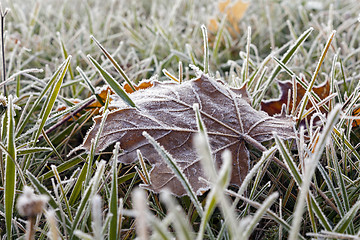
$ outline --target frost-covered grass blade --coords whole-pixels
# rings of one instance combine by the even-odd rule
[[[8,101],[9,99],[8,110],[6,116],[7,128],[6,126],[7,132],[7,148],[8,154],[5,161],[5,173],[4,196],[5,218],[7,237],[8,239],[12,239],[12,222],[14,207],[15,198],[16,182],[16,178],[17,174],[16,171],[16,167],[14,161],[17,161],[16,153],[15,138],[15,131],[14,133],[15,127],[14,114],[13,99],[10,95]]]
[[[94,66],[104,79],[114,91],[122,100],[130,106],[132,107],[136,107],[135,103],[133,102],[127,93],[126,93],[118,82],[102,67],[101,66],[96,60],[89,55],[88,56],[89,60],[91,61]]]

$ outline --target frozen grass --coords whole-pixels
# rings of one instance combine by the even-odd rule
[[[330,1],[276,1],[254,0],[238,25],[241,30],[238,34],[218,11],[216,4],[205,0],[178,0],[170,4],[166,0],[53,1],[49,0],[37,1],[8,0],[3,6],[11,10],[6,16],[5,51],[6,68],[2,68],[2,79],[6,81],[7,106],[1,99],[2,116],[0,152],[0,234],[8,239],[35,235],[37,239],[104,239],[132,239],[136,236],[142,239],[236,239],[242,238],[261,239],[303,239],[313,237],[329,239],[360,239],[359,198],[360,155],[358,151],[359,127],[352,127],[352,112],[359,102],[360,57],[360,3],[356,0]],[[119,152],[117,145],[112,152],[96,156],[93,152],[68,155],[82,140],[91,123],[94,111],[85,111],[86,106],[99,99],[95,87],[103,85],[105,81],[117,89],[116,93],[131,105],[119,84],[125,81],[136,84],[143,79],[153,78],[185,81],[194,76],[199,69],[224,80],[233,86],[240,86],[247,82],[253,106],[259,110],[261,100],[277,97],[279,93],[275,80],[292,79],[301,83],[307,90],[302,107],[308,101],[318,101],[312,90],[313,86],[327,80],[331,83],[331,98],[326,104],[327,117],[317,114],[321,120],[319,125],[308,122],[306,130],[299,126],[297,140],[283,141],[275,136],[275,140],[264,144],[262,152],[250,146],[252,165],[256,170],[251,171],[239,190],[228,185],[230,157],[224,152],[224,165],[219,171],[209,168],[212,190],[204,196],[198,197],[187,187],[189,197],[175,199],[167,193],[158,195],[142,190],[134,190],[139,184],[149,182],[146,163],[139,151],[139,162],[132,165],[120,165],[113,161]],[[28,217],[27,221],[14,206],[25,188],[30,185],[36,193],[47,196],[48,206],[43,214]],[[198,115],[200,137],[198,149],[206,166],[212,161],[204,127]],[[174,170],[185,186],[187,181],[172,159],[157,142],[146,136]],[[218,15],[218,32],[206,31],[210,18]],[[294,116],[303,117],[307,109],[288,109]],[[109,99],[102,99],[101,104],[107,109]],[[66,106],[66,110],[56,111],[58,106]],[[284,164],[276,164],[275,157]]]

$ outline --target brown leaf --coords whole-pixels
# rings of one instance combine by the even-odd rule
[[[260,142],[271,139],[274,131],[282,138],[290,138],[294,136],[293,129],[293,123],[292,119],[270,117],[264,112],[253,109],[243,97],[244,89],[231,89],[221,82],[204,76],[197,79],[188,81],[182,84],[171,82],[160,83],[155,81],[152,88],[132,93],[131,98],[138,108],[131,108],[121,102],[117,103],[119,109],[110,113],[106,120],[103,131],[100,136],[96,153],[100,152],[115,142],[119,142],[123,152],[119,157],[119,161],[123,163],[131,163],[137,160],[136,150],[140,149],[143,155],[153,167],[150,173],[151,184],[150,188],[157,193],[164,188],[170,189],[173,194],[180,196],[187,194],[171,170],[161,158],[153,147],[142,135],[143,131],[147,132],[172,155],[190,182],[195,192],[199,195],[209,188],[199,177],[206,178],[195,150],[193,149],[192,138],[197,131],[197,127],[193,104],[197,102],[205,125],[207,129],[212,152],[217,165],[221,165],[221,154],[223,150],[228,149],[232,152],[233,164],[231,184],[239,186],[247,174],[249,167],[249,153],[241,135],[247,135]],[[82,148],[89,150],[93,139],[98,131],[101,120],[101,116],[93,118],[96,122],[85,138]]]
[[[261,105],[261,109],[266,112],[270,115],[273,116],[281,113],[282,106],[283,104],[287,105],[289,96],[289,89],[290,91],[290,96],[289,109],[293,109],[293,83],[290,81],[277,81],[280,88],[281,94],[279,99],[275,99],[264,101],[262,101]],[[313,91],[322,99],[328,97],[330,93],[330,83],[331,82],[327,81],[322,84],[318,86],[313,87]],[[306,92],[306,91],[298,82],[297,85],[296,101],[295,108],[299,105]],[[313,106],[311,102],[312,101],[308,101],[306,108],[309,109]],[[323,112],[326,111],[322,108],[319,109]]]

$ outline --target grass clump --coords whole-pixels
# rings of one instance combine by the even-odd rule
[[[143,239],[288,239],[324,238],[329,239],[360,239],[359,199],[359,120],[356,114],[359,102],[360,4],[355,1],[252,1],[237,26],[240,31],[234,31],[233,25],[219,10],[217,4],[205,1],[179,0],[172,4],[162,0],[122,1],[39,1],[34,4],[28,1],[12,0],[3,5],[9,9],[3,30],[2,93],[0,104],[1,115],[0,158],[0,234],[8,239],[24,237],[28,239],[132,239],[136,237]],[[199,198],[188,189],[188,196],[176,199],[168,193],[159,194],[137,189],[138,184],[149,182],[145,157],[138,153],[140,162],[124,166],[115,161],[120,150],[118,143],[111,151],[95,155],[96,138],[89,153],[80,153],[73,150],[81,143],[99,109],[91,104],[100,102],[106,116],[110,97],[101,97],[97,87],[108,84],[131,106],[135,107],[120,85],[126,82],[132,87],[145,79],[186,81],[195,76],[199,70],[222,79],[231,86],[241,86],[246,83],[253,108],[260,109],[262,100],[275,98],[280,94],[276,82],[289,79],[302,85],[307,90],[299,108],[287,112],[298,118],[297,139],[284,141],[275,136],[275,141],[264,143],[262,152],[249,145],[252,168],[239,190],[228,185],[230,157],[225,151],[223,168],[208,172],[212,190]],[[15,208],[16,202],[29,192],[47,199],[48,207],[27,219],[21,217],[22,210]],[[325,114],[315,107],[313,117],[305,119],[307,102],[319,102],[313,87],[325,81],[330,81],[329,99],[324,104]],[[209,148],[205,129],[198,118],[200,138],[198,149],[207,167],[212,160],[212,155],[206,155]],[[145,134],[152,144],[170,165],[175,162],[158,143]],[[208,28],[210,18],[215,18],[219,27],[214,31]],[[184,178],[175,163],[173,169],[179,179]],[[31,235],[26,225],[30,223]]]

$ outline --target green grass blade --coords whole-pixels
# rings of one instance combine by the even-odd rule
[[[67,62],[68,61],[64,61],[61,65],[53,75],[50,80],[46,85],[43,90],[40,94],[37,99],[34,103],[29,111],[25,116],[24,120],[21,122],[19,126],[16,130],[16,137],[19,137],[28,123],[32,114],[36,109],[39,105],[46,93],[51,87],[58,77],[60,73],[63,69]]]
[[[196,66],[199,61],[196,59],[195,54],[190,44],[186,44],[185,47],[186,47],[186,51],[189,57],[189,59],[194,66]]]
[[[102,240],[104,239],[102,235],[103,224],[102,223],[102,200],[100,196],[101,195],[96,194],[92,196],[91,201],[91,220],[92,218],[91,224],[93,231],[93,239],[96,240]]]
[[[83,166],[81,171],[78,177],[75,185],[73,189],[69,199],[69,203],[70,205],[74,205],[76,201],[80,195],[81,189],[82,189],[82,185],[86,178],[87,171],[88,167],[86,162]]]
[[[14,131],[15,129],[14,113],[13,100],[11,94],[8,99],[9,102],[6,117],[7,115],[7,145],[8,155],[6,156],[5,169],[4,199],[5,217],[6,227],[7,239],[12,239],[12,231],[11,231],[13,211],[14,209],[15,194],[16,186],[16,167],[14,161],[16,161],[16,152]]]
[[[316,216],[318,217],[319,221],[324,228],[329,231],[333,230],[332,229],[332,227],[329,222],[327,218],[327,216],[322,210],[320,206],[317,202],[312,194],[310,194],[310,198],[311,204],[312,209]]]
[[[106,216],[105,221],[104,219],[104,223],[102,227],[101,235],[103,236],[107,234],[110,224],[111,219],[114,217],[118,218],[118,216],[113,216],[112,214],[108,213]],[[111,239],[110,237],[109,239]]]
[[[58,219],[63,219],[63,217],[58,209],[61,207],[58,204],[54,197],[51,195],[49,190],[42,184],[39,181],[33,174],[28,171],[26,171],[26,174],[31,183],[36,190],[41,194],[43,194],[49,197],[49,199],[48,203],[53,209],[57,210],[56,212]],[[69,231],[71,228],[71,224],[72,224],[68,218],[68,217],[65,216],[65,225],[64,227]]]
[[[284,228],[285,230],[289,231],[291,230],[291,226],[283,219],[281,218],[275,213],[269,209],[266,210],[266,211],[268,215]],[[257,202],[251,200],[230,190],[226,190],[226,193],[230,195],[238,198],[246,202],[253,207],[259,209],[261,206],[261,204]],[[300,233],[297,237],[303,240],[305,239]]]
[[[309,36],[313,30],[313,28],[311,27],[302,34],[298,39],[289,49],[285,54],[281,60],[282,63],[286,64],[291,58],[302,44]],[[266,89],[268,89],[272,82],[276,77],[282,68],[279,65],[272,73],[266,84],[265,90]]]
[[[114,59],[101,44],[97,40],[94,36],[89,37],[92,39],[105,55],[110,61],[117,71],[117,72],[121,74],[121,75],[124,79],[129,85],[133,91],[136,91],[135,87],[134,87],[132,82],[129,78],[125,72],[120,66]]]
[[[197,122],[197,126],[199,133],[204,134],[202,135],[207,135],[206,128],[202,119],[201,114],[199,108],[199,104],[195,103],[194,105],[193,103],[193,109],[194,109]]]
[[[227,187],[229,183],[231,175],[231,167],[232,161],[230,152],[226,149],[222,155],[223,163],[219,174],[215,173],[209,173],[209,176],[212,181],[213,185],[209,194],[207,197],[204,213],[204,215],[202,216],[200,228],[198,235],[197,240],[202,240],[204,236],[205,227],[209,224],[209,221],[215,209],[217,203],[220,205],[220,209],[224,217],[226,226],[228,231],[230,232],[232,236],[237,236],[237,222],[236,218],[234,214],[235,208],[231,207],[231,205],[224,196],[224,191]],[[209,144],[204,135],[198,134],[194,141],[197,142],[197,148],[200,155],[204,154],[202,149],[208,148]],[[208,161],[213,159],[210,157],[203,156],[203,165],[210,162]],[[208,172],[205,168],[205,172]],[[210,164],[214,165],[213,163]]]
[[[255,214],[252,218],[250,222],[247,223],[247,226],[248,225],[243,234],[243,239],[248,239],[256,226],[257,226],[259,222],[268,209],[270,209],[271,206],[279,196],[280,195],[276,192],[267,197],[263,204],[261,204],[261,207],[257,210]]]
[[[83,196],[77,209],[76,212],[73,223],[72,223],[70,235],[71,233],[72,237],[74,233],[78,227],[81,222],[79,221],[91,210],[87,209],[89,208],[89,202],[92,197],[93,196],[97,193],[101,178],[104,174],[105,162],[103,161],[98,162],[98,163],[96,171],[93,177],[90,181],[85,190]],[[87,171],[89,172],[88,175],[91,171]]]
[[[276,147],[273,147],[268,150],[263,152],[261,159],[254,165],[250,171],[246,176],[240,187],[238,191],[238,195],[243,195],[251,181],[251,180],[260,170],[267,160],[268,162],[274,154],[276,150]],[[237,199],[234,201],[234,205],[237,205],[239,199]]]
[[[0,142],[0,147],[2,151],[5,151],[3,152],[7,154],[6,155],[10,157],[14,164],[17,172],[19,175],[21,181],[23,185],[26,185],[26,183],[24,175],[22,170],[18,162],[14,160],[12,156],[8,150],[8,149],[4,144]],[[18,153],[15,154],[18,155]]]
[[[156,219],[154,218],[147,219],[150,223],[156,234],[154,239],[164,240],[168,240],[175,239],[169,231],[167,227]]]
[[[335,150],[332,146],[330,153],[331,151],[333,165],[335,168],[336,177],[338,186],[341,193],[341,196],[343,200],[343,205],[345,208],[345,210],[346,212],[350,210],[350,205],[347,193],[347,191],[343,176],[342,170],[335,152]]]
[[[72,217],[70,207],[69,202],[67,198],[66,193],[63,186],[60,175],[59,174],[55,165],[51,165],[51,168],[53,172],[58,184],[57,185],[59,186],[61,195],[62,195],[62,199],[64,200],[68,216],[69,216],[70,221],[72,221]]]
[[[340,130],[336,127],[334,127],[333,132],[333,138],[338,147],[344,151],[347,151],[344,149],[345,145],[352,154],[353,154],[357,161],[360,161],[360,155],[358,152],[348,139],[343,137],[343,135]],[[353,167],[359,172],[360,172],[360,168],[355,164],[353,164],[352,167]],[[343,141],[338,141],[339,138],[339,140],[341,139]]]
[[[206,227],[206,223],[207,225],[216,207],[217,202],[216,195],[214,191],[211,191],[207,198],[203,216],[201,219],[201,221],[200,228],[199,228],[197,240],[202,240],[204,236],[203,237]]]
[[[145,178],[147,182],[147,184],[151,184],[151,181],[149,173],[145,163],[145,161],[140,150],[137,150],[137,156],[141,167],[142,173],[143,173]]]
[[[274,138],[277,146],[281,155],[284,160],[284,162],[293,178],[299,187],[301,186],[302,182],[302,177],[299,170],[284,143],[276,134],[274,134]]]
[[[231,206],[224,197],[223,191],[227,188],[230,180],[231,170],[231,163],[232,161],[230,153],[224,150],[223,159],[223,163],[218,175],[216,168],[207,134],[206,127],[202,119],[198,104],[194,104],[193,107],[195,114],[197,123],[198,133],[195,137],[194,144],[197,150],[204,170],[207,174],[209,178],[214,185],[209,195],[206,203],[204,215],[203,216],[201,222],[200,230],[197,239],[201,240],[203,238],[203,234],[211,216],[216,207],[216,203],[220,204],[223,215],[226,220],[225,223],[233,236],[239,235],[237,233],[236,218],[233,213],[235,208],[232,208]]]
[[[43,107],[42,111],[42,115],[40,116],[41,122],[40,121],[39,127],[36,133],[35,132],[34,140],[36,141],[39,137],[48,117],[49,117],[51,111],[54,105],[59,92],[64,78],[68,68],[70,64],[71,56],[70,56],[66,59],[64,67],[62,70],[58,80],[55,84],[50,95],[49,96],[47,104]]]
[[[217,178],[216,166],[215,165],[213,158],[209,141],[206,129],[206,127],[202,119],[198,104],[193,104],[193,108],[195,112],[196,122],[197,120],[198,135],[195,135],[194,145],[196,148],[198,152],[199,156],[201,160],[202,166],[205,171],[210,178],[212,182],[216,182]]]
[[[189,225],[187,217],[184,213],[184,212],[180,207],[174,200],[171,195],[167,190],[160,195],[162,202],[166,205],[168,213],[167,215],[172,215],[175,231],[176,235],[176,239],[188,240],[192,240],[194,239],[192,227]]]
[[[269,184],[265,184],[262,188],[262,189],[258,190],[258,185],[259,187],[261,183],[261,179],[263,175],[263,170],[265,162],[272,157],[275,151],[277,150],[276,147],[272,147],[272,148],[268,150],[263,152],[261,159],[255,164],[245,178],[238,191],[238,194],[242,195],[245,191],[250,183],[250,181],[256,173],[256,177],[252,183],[252,187],[248,198],[252,200],[256,200],[258,195],[261,195],[263,191],[264,191],[269,188]],[[247,213],[250,206],[251,205],[247,204],[244,211],[242,211],[244,214]],[[235,199],[233,205],[237,205],[239,199]]]
[[[305,203],[306,198],[309,192],[310,185],[318,163],[323,153],[326,144],[328,139],[331,138],[331,134],[334,127],[339,117],[341,110],[341,105],[336,105],[334,109],[330,113],[327,119],[326,124],[320,136],[314,151],[313,155],[305,161],[303,180],[301,186],[299,195],[297,198],[293,221],[292,224],[292,230],[290,233],[290,239],[295,239],[300,231],[301,221],[302,221]],[[324,228],[325,226],[329,230],[329,225],[326,220]]]
[[[303,183],[302,176],[292,157],[291,156],[282,140],[275,134],[274,137],[275,141],[280,153],[284,160],[284,162],[293,178],[298,186],[299,187],[301,187],[302,183]],[[331,230],[330,224],[329,224],[325,215],[317,203],[313,198],[315,197],[311,196],[311,204],[312,208],[324,227],[328,230]]]
[[[132,107],[136,107],[135,103],[133,102],[127,93],[126,93],[118,82],[103,68],[100,65],[96,60],[89,55],[88,54],[88,59],[89,59],[100,74],[103,78],[109,85],[118,96],[126,103],[130,106]]]
[[[61,173],[65,171],[70,169],[71,168],[84,161],[84,159],[80,157],[75,157],[71,159],[64,162],[57,166],[57,170],[60,174]],[[44,180],[48,179],[49,178],[54,176],[52,171],[50,171],[46,173],[39,177],[39,179]]]
[[[216,198],[219,203],[222,214],[228,229],[229,234],[232,236],[239,236],[240,234],[239,230],[238,225],[237,217],[235,213],[236,212],[235,208],[232,208],[231,204],[225,196],[224,192],[228,187],[231,178],[232,164],[232,156],[230,150],[223,150],[222,157],[222,165],[218,175],[219,176],[215,183],[213,190],[215,192]]]
[[[133,179],[136,175],[136,173],[134,172],[132,173],[130,173],[122,176],[118,178],[118,184],[122,184],[129,180]]]
[[[325,181],[330,193],[335,201],[341,217],[342,217],[345,215],[345,211],[342,203],[338,195],[334,185],[333,184],[330,179],[329,176],[321,164],[320,165],[319,163],[318,168]]]
[[[58,34],[59,41],[62,51],[64,59],[68,59],[69,55],[67,51],[64,43],[61,38],[60,34]],[[68,68],[71,79],[74,79],[74,75],[70,64],[69,67],[70,68]]]
[[[94,240],[94,237],[90,234],[85,233],[79,230],[75,230],[74,233],[74,234],[78,239],[85,240]]]
[[[243,67],[243,72],[242,76],[243,80],[243,83],[247,81],[248,80],[249,72],[250,53],[251,37],[251,28],[252,27],[248,26],[247,32],[247,36],[246,53],[246,59],[244,60]]]
[[[117,173],[118,175],[117,166],[117,162],[120,145],[119,143],[116,143],[113,155],[112,177],[111,190],[110,200],[109,207],[109,211],[112,215],[109,226],[109,239],[116,239],[118,232],[117,234],[118,224],[118,220],[117,216],[118,212],[118,190]]]
[[[105,161],[103,160],[99,161],[101,162],[96,162],[96,171],[93,178],[92,178],[90,182],[93,186],[92,191],[92,195],[96,195],[99,190],[99,188],[103,175],[104,175],[105,167]]]
[[[306,91],[305,96],[305,98],[303,99],[301,107],[300,106],[299,120],[298,124],[300,124],[300,122],[302,119],[302,115],[307,105],[309,98],[309,94],[311,91],[315,83],[315,81],[317,77],[320,70],[320,68],[330,47],[332,41],[335,35],[336,31],[333,31],[328,40],[327,43],[324,48],[314,73]]]
[[[109,113],[109,110],[105,110],[105,111],[102,117],[98,132],[96,134],[95,138],[91,140],[91,143],[90,152],[87,156],[87,160],[88,168],[85,181],[85,186],[88,185],[92,171],[93,166],[93,162],[95,158],[98,141],[102,133],[107,117]]]
[[[76,67],[76,69],[80,74],[80,75],[88,86],[93,95],[95,95],[95,96],[101,105],[104,105],[104,103],[100,96],[97,94],[96,93],[95,89],[92,85],[91,82],[83,71],[80,67]]]
[[[89,204],[89,200],[91,195],[92,189],[92,184],[90,184],[86,189],[81,200],[76,212],[74,219],[71,226],[71,230],[70,234],[73,235],[75,230],[79,227],[78,226],[80,223],[81,218],[85,215],[86,211],[89,211],[85,208],[87,208]]]
[[[42,128],[42,135],[47,143],[51,148],[53,152],[58,157],[61,162],[65,162],[64,161],[62,157],[55,147],[54,146],[44,130]]]
[[[93,102],[93,98],[92,96],[72,106],[68,107],[64,110],[52,113],[48,118],[46,121],[44,126],[47,126],[53,123],[55,123],[54,125],[60,121],[66,122],[64,120],[70,116],[70,118],[74,116],[77,113]],[[38,128],[34,127],[33,129],[28,131],[20,136],[17,140],[21,139],[23,137],[36,131]],[[79,116],[78,122],[82,122],[80,120],[88,113],[84,113],[86,114],[82,114],[80,118]]]
[[[360,207],[360,200],[358,200],[346,214],[334,228],[333,231],[336,232],[340,233],[344,233],[355,219],[357,216],[358,218],[357,212],[359,211]]]
[[[331,151],[333,165],[335,168],[335,173],[337,181],[337,182],[341,195],[344,209],[346,213],[349,212],[350,208],[350,204],[346,187],[342,172],[335,150],[333,146],[331,146]],[[350,224],[347,229],[346,229],[349,234],[354,234],[355,230],[354,231],[354,226],[351,222]]]
[[[29,147],[31,148],[26,148],[18,149],[17,151],[17,155],[24,155],[36,153],[43,152],[47,152],[52,150],[51,148],[45,147]]]
[[[207,30],[205,26],[206,25],[201,25],[201,28],[203,36],[203,40],[204,56],[204,73],[207,74],[209,73],[209,50],[208,37]]]

